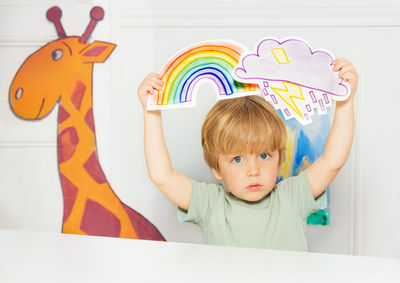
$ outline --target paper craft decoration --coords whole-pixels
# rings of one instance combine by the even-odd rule
[[[82,36],[67,36],[60,22],[61,10],[57,7],[52,7],[47,12],[47,18],[55,24],[59,38],[47,44],[27,58],[16,74],[10,87],[9,99],[11,108],[17,116],[25,119],[34,120],[46,117],[59,102],[58,121],[58,132],[57,145],[58,167],[64,202],[64,211],[62,233],[156,240],[165,240],[156,227],[142,215],[122,202],[114,192],[109,184],[98,160],[92,98],[92,86],[93,64],[105,62],[115,47],[112,43],[96,41],[89,43],[87,41],[97,22],[103,18],[104,12],[101,7],[95,7],[90,11],[91,21]]]
[[[294,119],[284,120],[287,129],[286,150],[286,154],[278,176],[278,181],[291,176],[295,176],[307,168],[319,158],[323,154],[326,142],[331,129],[331,123],[333,116],[333,109],[328,107],[326,115],[315,115],[311,124],[304,126]],[[311,214],[307,219],[307,224],[318,225],[330,225],[330,201],[329,199],[330,191],[329,187],[326,192],[327,198],[327,208],[319,210]],[[278,113],[283,116],[279,109]]]
[[[155,95],[149,96],[148,106],[148,110],[172,108],[193,107],[196,103],[196,91],[200,84],[211,80],[216,90],[218,100],[219,99],[231,98],[249,94],[253,91],[257,91],[257,87],[255,84],[241,83],[233,79],[232,74],[234,68],[238,63],[239,58],[244,49],[238,44],[231,41],[208,41],[192,45],[182,50],[172,57],[162,68],[161,73],[164,84],[163,89]]]
[[[294,118],[303,125],[311,123],[311,117],[314,113],[314,108],[317,108],[318,114],[326,114],[327,108],[332,105],[332,99],[340,101],[347,99],[351,92],[350,86],[338,77],[338,73],[332,70],[334,56],[327,51],[320,49],[314,49],[305,41],[299,38],[292,37],[284,39],[280,41],[274,38],[264,38],[258,42],[254,52],[244,52],[240,58],[238,66],[234,70],[234,78],[239,81],[245,83],[254,83],[258,84],[265,97],[277,110],[281,110],[285,119],[290,119]]]

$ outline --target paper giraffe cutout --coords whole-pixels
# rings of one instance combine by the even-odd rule
[[[338,73],[332,71],[334,56],[327,51],[319,49],[312,49],[310,45],[302,39],[296,38],[289,38],[279,41],[273,38],[263,38],[256,46],[256,51],[243,53],[237,66],[234,71],[234,78],[239,81],[258,84],[265,97],[276,109],[281,111],[285,119],[290,119],[294,118],[299,122],[304,125],[311,123],[315,107],[319,114],[326,114],[327,107],[332,105],[332,99],[340,101],[345,100],[350,96],[351,90],[349,85],[338,77]]]
[[[165,240],[157,228],[144,217],[136,211],[124,204],[112,190],[102,170],[97,154],[95,128],[93,116],[92,87],[93,64],[104,62],[116,46],[111,43],[97,41],[86,43],[97,22],[103,18],[105,12],[99,7],[95,7],[90,11],[91,20],[82,37],[66,35],[60,21],[61,11],[57,6],[47,10],[47,18],[55,24],[59,38],[47,44],[27,58],[16,74],[11,85],[9,94],[10,106],[16,115],[22,118],[32,120],[44,118],[59,102],[57,143],[58,151],[58,167],[60,176],[64,202],[63,233],[79,234],[155,240]]]

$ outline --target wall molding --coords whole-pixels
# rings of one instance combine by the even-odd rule
[[[0,3],[0,7],[21,7],[25,8],[30,7],[50,7],[54,5],[54,1],[52,0],[30,1],[32,0],[2,0]],[[79,4],[85,1],[89,3],[93,1],[88,0],[84,0],[84,1],[80,0],[59,0],[57,4],[59,6],[72,6],[78,4]]]
[[[31,147],[38,148],[53,148],[57,147],[57,143],[56,139],[54,140],[32,140],[26,139],[28,140],[4,140],[0,141],[0,148],[33,148]]]
[[[400,26],[400,7],[358,7],[346,8],[342,7],[322,8],[278,7],[267,8],[263,7],[258,9],[250,8],[210,9],[212,8],[188,9],[139,9],[129,8],[123,11],[123,17],[122,24],[125,26],[148,27],[260,27],[309,27],[313,26],[326,27],[332,26],[337,27],[341,27]]]
[[[26,37],[22,36],[16,37],[12,37],[0,36],[0,47],[41,47],[48,42],[55,40],[55,38],[53,37],[36,37],[38,36],[32,37]]]

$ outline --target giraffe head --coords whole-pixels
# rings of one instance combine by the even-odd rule
[[[53,109],[55,105],[63,96],[70,95],[70,88],[75,82],[77,78],[86,77],[91,79],[93,63],[104,62],[112,52],[116,45],[110,43],[97,41],[86,43],[97,22],[103,18],[104,14],[103,9],[99,7],[94,7],[90,12],[91,20],[87,28],[81,37],[75,36],[66,36],[60,21],[61,15],[61,10],[57,7],[52,7],[47,12],[47,18],[55,24],[59,39],[52,41],[35,52],[26,59],[16,74],[10,87],[9,96],[10,105],[15,114],[21,118],[30,119],[39,119],[45,117]]]

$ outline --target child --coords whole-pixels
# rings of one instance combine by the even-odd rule
[[[277,176],[284,158],[286,135],[284,123],[273,107],[264,98],[257,96],[250,96],[218,101],[208,114],[202,126],[202,143],[205,159],[217,179],[224,184],[205,184],[190,179],[172,168],[168,152],[164,141],[160,111],[146,111],[147,98],[162,87],[161,75],[151,74],[143,81],[138,90],[138,94],[144,110],[144,144],[148,173],[155,185],[179,208],[178,213],[180,220],[195,223],[202,228],[204,242],[209,244],[307,251],[307,244],[305,234],[306,219],[309,214],[321,208],[322,194],[345,163],[351,148],[354,130],[354,94],[357,87],[358,75],[353,65],[344,59],[336,59],[333,63],[333,71],[339,71],[339,77],[350,84],[352,91],[351,96],[345,101],[336,103],[335,116],[323,155],[296,177],[287,178],[276,184]]]

